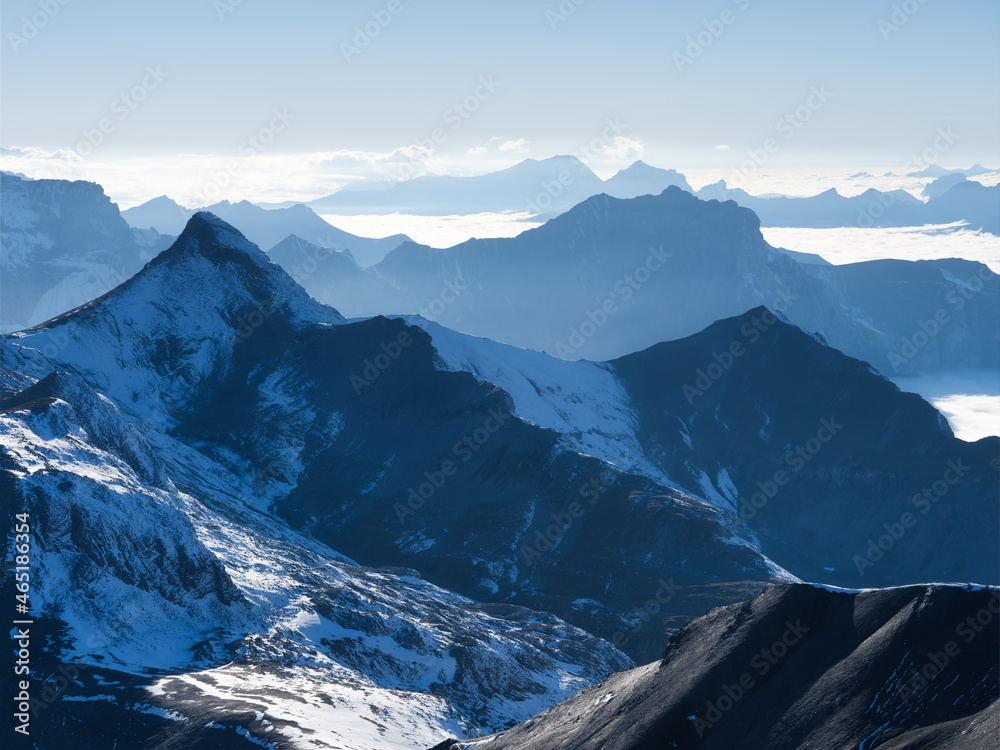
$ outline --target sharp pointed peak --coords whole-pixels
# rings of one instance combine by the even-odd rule
[[[184,257],[198,255],[215,262],[235,262],[245,265],[249,263],[259,267],[265,266],[269,261],[265,253],[232,225],[207,210],[199,210],[192,215],[174,244],[151,261],[150,265],[175,262]]]

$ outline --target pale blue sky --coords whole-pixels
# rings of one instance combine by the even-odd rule
[[[685,3],[595,0],[552,2],[398,1],[398,14],[390,13],[391,1],[358,2],[197,0],[158,2],[68,0],[30,40],[12,37],[48,0],[4,0],[2,7],[2,146],[74,149],[84,133],[108,117],[114,126],[92,158],[191,153],[234,155],[247,136],[268,125],[274,108],[286,108],[295,118],[266,148],[269,155],[339,152],[388,153],[445,129],[447,138],[435,148],[439,168],[466,171],[579,150],[601,134],[609,117],[625,125],[623,139],[602,155],[598,169],[630,161],[637,154],[660,167],[729,167],[776,133],[778,119],[806,104],[813,86],[833,94],[782,145],[772,164],[777,167],[900,164],[932,143],[938,128],[950,127],[959,137],[942,164],[1000,163],[1000,3],[992,1],[897,0],[711,0]],[[168,75],[125,119],[115,97],[141,83],[149,66]],[[453,105],[474,94],[481,75],[500,84],[458,128],[449,124]],[[393,20],[348,62],[341,47],[379,11]],[[712,22],[723,31],[688,65],[674,58]],[[915,9],[894,32],[879,22],[893,23],[893,6]],[[351,172],[350,159],[342,154],[329,162],[332,171]],[[575,9],[553,29],[549,23],[560,10]]]

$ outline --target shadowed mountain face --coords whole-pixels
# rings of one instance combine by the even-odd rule
[[[982,263],[955,258],[922,261],[878,260],[834,266],[806,266],[810,273],[838,289],[847,308],[865,311],[866,321],[874,323],[885,333],[890,348],[878,369],[891,377],[919,370],[943,371],[973,363],[977,367],[1000,370],[1000,301],[1000,278]]]
[[[452,729],[472,732],[503,728],[531,715],[612,672],[632,665],[617,649],[549,615],[521,608],[481,605],[420,580],[415,570],[367,570],[241,501],[253,491],[244,476],[163,434],[90,389],[80,377],[58,371],[18,391],[30,379],[0,368],[0,482],[5,520],[14,528],[27,518],[32,533],[31,643],[33,736],[41,747],[160,746],[243,747],[247,736],[295,748],[322,727],[322,745],[336,742],[363,750],[378,750],[408,734],[410,745],[442,738]],[[14,576],[5,576],[3,592],[14,600]],[[351,718],[358,713],[379,716],[375,725]]]
[[[998,658],[1000,635],[1000,591],[931,586],[842,594],[803,585],[773,587],[750,602],[715,610],[691,623],[673,637],[661,661],[613,676],[523,724],[488,740],[486,746],[498,750],[552,750],[569,747],[579,750],[652,750],[656,748],[742,749],[773,748],[863,748],[987,750],[993,748],[1000,728]],[[441,744],[434,750],[455,750],[480,746],[456,741]]]
[[[720,321],[693,337],[659,345],[612,362],[615,372],[625,385],[639,416],[638,434],[648,459],[686,488],[713,486],[720,506],[730,508],[758,537],[764,553],[801,578],[857,587],[939,580],[1000,582],[995,528],[998,522],[997,491],[1000,439],[993,437],[970,443],[956,439],[939,413],[916,395],[903,392],[861,362],[842,355],[761,307],[738,317]]]

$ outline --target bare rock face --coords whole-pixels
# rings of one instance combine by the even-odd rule
[[[100,296],[136,273],[161,247],[158,237],[149,234],[135,236],[114,205],[98,184],[82,181],[32,180],[5,173],[0,176],[0,187],[4,196],[0,219],[1,238],[0,243],[0,331],[5,332],[30,327]]]
[[[748,603],[717,609],[685,626],[672,640],[661,661],[615,675],[521,725],[490,739],[489,747],[501,750],[544,750],[567,747],[583,750],[631,750],[659,748],[816,748],[851,747],[920,748],[961,747],[973,750],[994,748],[998,726],[998,642],[1000,638],[1000,589],[931,586],[846,593],[802,585],[773,587]],[[471,746],[454,740],[437,747],[456,750]]]

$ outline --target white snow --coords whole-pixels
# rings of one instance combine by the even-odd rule
[[[568,449],[607,461],[622,470],[647,476],[675,488],[675,483],[646,459],[643,449],[636,437],[638,417],[624,388],[608,365],[584,360],[576,361],[561,360],[545,354],[459,333],[417,316],[401,316],[408,324],[421,327],[431,335],[434,346],[447,370],[469,372],[478,378],[500,386],[511,395],[516,416],[530,423],[558,431]]]
[[[589,636],[547,615],[527,615],[523,623],[476,612],[468,600],[415,578],[368,571],[244,502],[247,482],[212,458],[117,410],[113,403],[94,394],[90,420],[142,436],[132,448],[156,452],[168,477],[160,488],[145,484],[123,457],[94,445],[72,404],[59,399],[44,410],[10,412],[0,416],[0,442],[22,484],[45,489],[52,540],[69,518],[99,518],[102,535],[91,539],[109,558],[126,560],[143,538],[174,540],[194,559],[217,559],[247,602],[224,605],[213,595],[168,602],[157,589],[170,584],[170,568],[146,573],[147,591],[121,581],[110,565],[82,584],[76,571],[82,556],[73,543],[44,548],[34,561],[38,576],[31,601],[38,612],[59,604],[77,644],[65,657],[75,662],[141,673],[150,668],[180,673],[158,680],[149,689],[152,713],[184,720],[184,697],[176,693],[182,682],[223,700],[251,702],[262,718],[243,727],[255,741],[270,724],[300,747],[430,747],[448,736],[466,737],[532,716],[608,674],[596,662],[568,663],[555,658],[560,639],[590,641]],[[246,639],[240,653],[258,666],[251,668],[239,660],[223,665],[192,663],[192,647],[208,643],[208,663],[226,659],[222,644]],[[494,694],[480,727],[465,714],[461,702],[481,689]],[[459,639],[466,655],[462,670],[450,650]],[[540,689],[510,691],[509,679],[514,674],[518,683],[538,685]],[[489,565],[490,575],[506,575],[502,565]],[[54,490],[57,482],[69,482],[71,491]],[[614,669],[630,666],[619,654]]]

